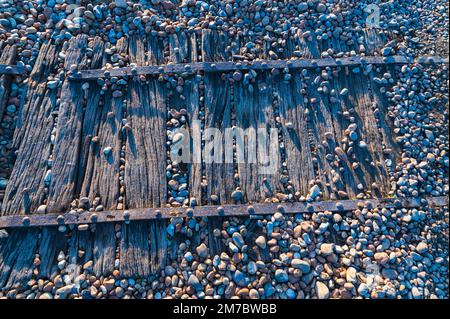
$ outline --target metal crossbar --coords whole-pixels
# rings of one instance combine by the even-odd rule
[[[326,211],[335,212],[345,212],[365,207],[370,208],[378,207],[393,208],[414,208],[427,206],[432,207],[441,207],[448,206],[448,196],[441,196],[439,197],[430,197],[421,199],[417,198],[391,198],[356,200],[326,201],[308,202],[278,203],[247,204],[214,206],[203,206],[184,208],[149,208],[122,210],[115,210],[96,212],[90,212],[86,211],[79,213],[71,212],[59,215],[55,214],[13,215],[0,217],[0,228],[27,227],[53,226],[64,225],[74,225],[98,223],[136,221],[140,221],[160,219],[166,219],[174,217],[201,217],[206,216],[219,217],[242,216],[253,218],[261,218],[265,215],[269,215],[279,212],[288,214],[303,213],[310,213]]]

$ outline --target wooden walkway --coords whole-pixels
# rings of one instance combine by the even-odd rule
[[[65,251],[72,263],[79,265],[92,258],[95,274],[102,275],[113,272],[117,250],[120,258],[120,273],[124,276],[146,276],[157,271],[166,264],[170,247],[176,245],[166,234],[167,218],[178,216],[252,215],[269,214],[279,210],[290,213],[322,210],[354,210],[359,203],[368,201],[372,205],[399,205],[395,200],[379,200],[391,196],[390,177],[400,154],[383,92],[392,84],[381,80],[388,71],[395,81],[398,65],[410,62],[397,57],[386,59],[379,56],[386,40],[384,34],[366,33],[362,44],[364,53],[356,40],[350,45],[331,40],[319,43],[298,38],[287,43],[281,61],[270,61],[265,45],[257,45],[251,54],[266,62],[244,63],[249,52],[233,52],[234,42],[247,43],[252,39],[227,39],[223,33],[207,30],[200,35],[177,33],[168,38],[152,37],[135,37],[119,40],[114,54],[106,55],[104,42],[99,37],[92,41],[83,36],[71,39],[63,61],[58,60],[61,47],[51,42],[43,44],[28,83],[25,103],[21,106],[13,143],[18,154],[4,196],[1,212],[0,227],[12,227],[8,239],[0,242],[0,287],[20,286],[32,276],[34,253],[41,255],[40,276],[50,276],[54,270],[58,251]],[[263,129],[278,128],[277,143],[257,145],[269,151],[276,151],[280,158],[274,174],[264,174],[265,166],[257,163],[205,163],[205,158],[211,155],[205,150],[191,153],[192,161],[182,165],[188,176],[187,199],[195,198],[197,206],[189,209],[169,207],[166,167],[168,160],[166,133],[168,113],[185,113],[187,129],[194,135],[194,122],[199,121],[207,128],[227,129],[233,127]],[[95,224],[95,233],[76,229],[64,234],[55,227],[30,228],[22,226],[56,226],[63,224]],[[320,53],[328,47],[338,52],[354,50],[358,56],[339,60],[320,59]],[[320,186],[322,202],[308,204],[297,200],[308,196],[313,182]],[[48,77],[53,77],[62,61],[66,71],[65,79],[55,87],[46,84]],[[11,69],[0,77],[0,101],[4,101],[12,72]],[[129,65],[104,71],[119,58],[125,59]],[[413,199],[400,199],[400,205],[415,207],[420,204]],[[447,198],[428,199],[430,205],[444,206]],[[115,223],[122,224],[121,237],[116,241]],[[349,136],[351,129],[358,135],[357,142],[350,143]],[[218,243],[210,247],[212,254],[221,249]],[[89,205],[103,207],[96,212],[89,211]],[[1,64],[14,64],[13,60],[5,60],[2,55]],[[239,201],[232,194],[237,190],[242,194]],[[77,255],[79,249],[87,252],[82,258]],[[237,79],[236,70],[240,70],[242,79]],[[79,203],[86,197],[90,203]],[[449,63],[442,59],[436,63]]]

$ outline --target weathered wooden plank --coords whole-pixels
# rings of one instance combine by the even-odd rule
[[[381,49],[383,49],[386,44],[388,40],[388,38],[387,34],[384,30],[373,28],[368,28],[364,30],[363,29],[364,34],[363,38],[363,42],[366,49],[366,54],[371,55],[382,55]]]
[[[126,206],[130,208],[160,206],[166,202],[166,196],[163,190],[166,186],[165,165],[166,161],[165,138],[165,128],[166,108],[163,95],[164,87],[157,79],[151,79],[147,82],[140,82],[137,78],[129,82],[130,98],[127,110],[127,122],[130,128],[127,132],[126,149],[125,155],[126,159],[125,172]],[[130,58],[132,62],[137,61],[139,52],[136,48],[141,39],[135,39],[130,44]]]
[[[9,95],[12,76],[9,74],[4,74],[0,76],[0,119],[2,119],[5,110]],[[5,64],[9,65],[15,62],[17,54],[17,48],[15,45],[11,46],[7,45],[1,52],[0,59],[0,74],[2,74],[1,69],[2,71],[1,64]],[[5,71],[10,69],[6,68]]]
[[[93,260],[93,253],[91,236],[91,232],[87,231],[83,231],[73,230],[70,237],[67,241],[67,252],[68,274],[73,282],[82,271],[82,266],[88,261]],[[81,251],[84,255],[79,255]]]
[[[450,59],[437,56],[420,57],[415,60],[409,59],[403,56],[394,55],[385,57],[377,56],[356,56],[337,58],[324,58],[316,57],[309,59],[266,60],[259,60],[248,62],[224,62],[218,61],[198,62],[175,64],[142,66],[108,69],[109,75],[105,76],[105,69],[86,70],[82,70],[77,74],[72,75],[70,79],[74,81],[83,80],[94,80],[105,77],[136,75],[157,75],[166,73],[171,74],[177,73],[194,72],[216,73],[240,70],[270,70],[274,68],[302,69],[305,68],[312,69],[320,67],[355,66],[369,64],[377,65],[392,64],[411,64],[415,63],[428,64],[448,64]],[[303,54],[308,54],[306,48]],[[152,57],[156,59],[162,57]]]
[[[319,46],[317,42],[316,36],[313,31],[308,31],[301,34],[300,35],[300,30],[297,38],[298,46],[300,50],[302,53],[302,57],[309,59],[313,58],[314,59],[319,59],[320,57],[320,51]]]
[[[156,207],[161,206],[166,203],[167,197],[165,190],[167,185],[165,170],[166,156],[165,141],[166,101],[164,84],[156,79],[150,79],[144,82],[135,77],[130,83],[130,99],[127,110],[127,122],[130,128],[127,133],[125,158],[126,156],[125,174],[126,204],[127,208]],[[136,274],[140,276],[148,276],[150,272],[162,267],[164,260],[158,259],[156,255],[150,255],[149,238],[149,227],[155,231],[160,227],[164,230],[161,235],[165,237],[165,223],[153,221],[149,223],[144,222],[127,224],[123,224],[120,254],[120,270],[122,275],[129,275]],[[140,64],[145,63],[145,57],[141,53],[140,48],[146,45],[140,38],[132,38],[130,44],[130,62]],[[161,48],[157,40],[149,37],[147,45],[150,51],[157,51]],[[163,238],[155,237],[153,245],[164,251],[167,246]],[[158,62],[153,59],[147,62],[152,63]],[[155,57],[163,55],[156,52]]]
[[[128,209],[126,218],[123,210],[109,210],[95,213],[97,216],[96,224],[98,222],[96,234],[99,233],[100,226],[108,225],[112,225],[116,222],[129,221],[140,221],[169,219],[175,217],[202,217],[207,216],[220,217],[262,215],[271,215],[278,211],[282,211],[287,214],[304,213],[310,213],[326,211],[335,212],[344,212],[354,210],[366,205],[370,205],[373,207],[399,208],[436,207],[444,207],[448,206],[448,196],[438,196],[440,197],[414,198],[403,197],[401,198],[381,198],[363,199],[307,202],[271,203],[257,203],[252,205],[242,204],[235,205],[231,204],[220,206],[215,205],[207,206],[199,206],[192,208],[175,208],[171,207],[151,208],[144,208]],[[46,214],[44,215],[29,215],[29,227],[52,226],[58,226],[57,218],[60,214]],[[65,222],[66,225],[92,224],[91,212],[84,212],[76,215],[72,214],[64,214]],[[24,228],[21,216],[12,215],[0,217],[0,228]]]
[[[103,154],[104,139],[99,143],[95,143],[93,139],[105,136],[115,142],[115,145],[120,145],[118,124],[122,118],[121,101],[114,103],[110,89],[106,98],[101,93],[101,86],[91,81],[86,94],[86,108],[84,112],[80,137],[76,185],[74,191],[74,197],[88,197],[91,203],[99,196],[103,206],[110,209],[116,208],[119,190],[118,181],[119,159],[120,146],[114,148],[114,161],[108,163]],[[83,231],[74,231],[69,242],[68,254],[71,265],[71,275],[74,279],[81,272],[80,265],[90,260],[94,261],[93,270],[97,276],[110,274],[114,269],[116,242],[114,225],[97,225],[95,232]],[[91,45],[93,49],[90,68],[99,68],[107,61],[104,52],[104,44],[100,37],[95,37]],[[115,114],[115,118],[111,119],[107,114],[115,107],[119,109],[119,113]],[[126,45],[121,40],[118,44],[119,53],[127,50]],[[78,257],[78,250],[85,252],[83,257]],[[107,183],[101,182],[104,177]],[[124,45],[125,49],[121,50]]]
[[[318,92],[318,83],[314,83],[315,79],[321,75],[317,72],[310,72],[303,75],[303,80],[307,101],[306,105],[308,110],[307,114],[309,138],[312,145],[313,161],[315,169],[316,182],[320,182],[320,187],[323,194],[322,199],[332,199],[336,198],[337,189],[341,189],[345,186],[336,179],[339,175],[332,167],[332,161],[326,158],[334,155],[334,151],[336,147],[336,138],[334,134],[333,123],[332,117],[329,110],[328,99],[322,93]]]
[[[167,255],[167,248],[168,246],[166,229],[167,225],[165,220],[157,220],[149,223],[149,233],[150,255],[150,271],[153,273],[157,273],[166,265]]]
[[[164,42],[162,38],[156,36],[148,35],[145,42],[147,51],[146,52],[146,64],[149,65],[148,69],[155,68],[160,68],[155,65],[160,65],[165,63],[164,52]]]
[[[205,161],[205,172],[207,184],[207,200],[209,204],[220,203],[224,204],[231,202],[231,195],[234,190],[234,164],[230,160],[227,164],[224,147],[225,143],[225,130],[231,128],[231,109],[230,105],[231,101],[229,76],[225,75],[221,76],[213,74],[206,74],[204,78],[205,90],[205,147],[203,151],[203,157]],[[209,131],[213,134],[209,135],[208,129],[218,129],[222,134],[218,137],[214,135],[214,131]],[[210,196],[218,196],[218,201],[214,202]],[[215,143],[219,149],[213,149]],[[217,144],[213,141],[217,138]]]
[[[95,82],[89,83],[89,87],[86,99],[86,107],[84,113],[82,132],[78,165],[78,172],[77,185],[75,193],[80,195],[80,197],[89,195],[89,189],[82,188],[84,181],[91,181],[94,170],[95,154],[99,152],[98,145],[92,142],[93,137],[97,135],[101,119],[102,109],[99,105],[102,95],[100,94],[101,90],[101,86]],[[93,42],[92,48],[93,52],[92,57],[91,68],[99,68],[105,63],[104,44],[100,37],[96,37]],[[86,182],[85,185],[89,185],[91,184]]]
[[[164,171],[165,155],[164,144],[162,143],[165,112],[164,107],[158,105],[156,99],[151,99],[154,95],[154,88],[157,80],[151,79],[151,84],[136,77],[129,84],[129,102],[127,106],[127,125],[131,128],[126,131],[125,172],[126,206],[136,208],[161,204],[161,190],[167,186],[162,175]],[[149,265],[148,222],[138,222],[129,224],[122,224],[122,230],[120,242],[120,273],[126,276],[136,274],[140,276],[147,276],[150,270]],[[140,37],[132,37],[130,41],[129,50],[130,62],[144,64],[146,60],[143,49],[146,44]],[[157,45],[156,39],[151,39],[151,44]]]
[[[63,211],[69,208],[70,204],[76,195],[75,192],[77,177],[83,115],[83,95],[82,84],[79,82],[71,82],[66,79],[63,84],[61,91],[60,105],[58,115],[57,131],[54,145],[53,154],[52,174],[49,188],[48,205],[48,212],[58,212]],[[70,40],[69,47],[66,53],[65,69],[68,70],[74,65],[80,66],[87,47],[87,36],[79,36]]]
[[[308,137],[307,122],[305,112],[304,97],[301,91],[303,87],[303,83],[301,75],[299,71],[293,71],[291,80],[287,82],[283,80],[280,76],[273,79],[271,84],[273,88],[274,94],[277,102],[282,125],[282,131],[286,155],[286,161],[289,179],[294,187],[294,191],[300,193],[300,196],[306,196],[309,191],[309,182],[315,178],[311,152]]]
[[[226,33],[219,31],[207,29],[202,29],[202,45],[201,43],[202,58],[203,62],[219,62],[228,60],[226,53],[226,47],[228,43],[228,39]]]
[[[337,92],[347,87],[350,93],[342,97],[342,104],[347,107],[357,126],[358,141],[355,142],[353,146],[355,157],[359,164],[358,168],[354,170],[356,174],[360,174],[359,183],[363,184],[365,190],[371,190],[371,196],[386,196],[389,191],[389,176],[385,162],[382,146],[382,137],[378,129],[373,107],[374,103],[371,97],[368,84],[369,80],[364,74],[353,74],[351,70],[346,68],[337,74]],[[366,147],[361,146],[361,141],[365,142]]]
[[[91,142],[83,182],[81,185],[80,197],[87,196],[91,202],[100,197],[100,204],[106,209],[113,209],[117,207],[120,194],[119,175],[120,171],[121,133],[121,127],[124,105],[124,96],[113,97],[113,88],[109,87],[103,97],[103,104],[100,108],[95,106],[99,102],[98,98],[93,98],[87,108],[90,112],[86,113],[85,117],[90,116],[87,114],[95,114],[94,121],[91,127],[86,127],[86,133],[88,138],[92,134]],[[106,275],[111,273],[114,269],[116,253],[116,234],[114,225],[98,225],[92,236],[92,252],[94,264],[93,269],[94,273],[98,275]],[[116,46],[117,54],[124,55],[128,54],[128,43],[127,39],[123,38],[118,41]],[[91,89],[89,94],[95,94],[95,86]],[[103,45],[98,44],[99,56]],[[100,63],[100,57],[98,57],[98,63]],[[104,151],[110,148],[110,152]],[[92,139],[96,139],[95,143]]]
[[[389,115],[390,113],[388,108],[391,102],[388,99],[385,94],[393,84],[389,82],[385,84],[381,79],[386,72],[390,73],[393,79],[393,83],[397,83],[395,68],[394,66],[383,67],[377,68],[373,68],[371,73],[369,74],[371,90],[372,92],[375,105],[374,115],[378,120],[380,131],[382,138],[383,149],[385,158],[389,158],[392,162],[392,169],[394,169],[397,161],[401,153],[400,150],[400,146],[396,140],[396,135],[394,132],[393,118]]]
[[[201,141],[201,130],[200,104],[199,106],[200,100],[199,83],[196,77],[190,77],[185,83],[183,90],[185,98],[188,117],[188,127],[191,138],[191,163],[188,164],[189,186],[189,193],[191,198],[196,198],[196,203],[201,204],[202,196],[202,166],[201,162],[202,158],[201,149],[201,143],[194,143],[194,141]]]
[[[150,249],[148,237],[149,231],[148,222],[137,221],[139,222],[132,222],[128,224],[123,224],[122,229],[120,245],[120,271],[121,275],[126,277],[133,276],[147,277],[150,273]],[[165,236],[165,234],[163,233],[159,235]],[[162,239],[158,238],[156,239],[159,241]],[[149,223],[155,224],[154,221]]]
[[[26,284],[32,277],[34,256],[37,244],[38,229],[18,229],[10,231],[9,237],[0,242],[0,287],[7,290],[13,288],[24,288]]]
[[[221,235],[217,236],[214,234],[216,234],[215,230],[221,230],[224,219],[225,218],[219,217],[211,217],[213,218],[208,218],[208,245],[210,253],[210,256],[220,255],[220,254],[223,250],[222,236]]]
[[[31,134],[28,124],[30,123],[30,119],[34,117],[36,111],[39,110],[39,105],[41,105],[45,95],[46,89],[45,83],[48,76],[54,72],[56,66],[57,54],[60,49],[50,42],[42,44],[42,45],[32,71],[31,72],[27,83],[27,92],[25,100],[25,103],[21,104],[16,122],[16,126],[13,143],[14,148],[18,149],[23,141],[27,139],[26,134]]]
[[[237,130],[242,130],[246,137],[237,134],[236,141],[236,153],[239,178],[243,194],[243,202],[260,202],[275,197],[276,193],[280,191],[279,178],[279,173],[281,164],[278,141],[278,130],[275,124],[275,119],[272,108],[271,89],[267,82],[268,74],[264,72],[258,74],[253,84],[251,84],[252,91],[250,91],[250,86],[242,81],[234,82],[234,102],[236,117],[236,124]]]
[[[19,214],[33,212],[45,200],[45,176],[48,169],[47,163],[51,152],[50,138],[53,127],[53,119],[52,112],[57,106],[56,91],[48,89],[46,85],[47,76],[54,70],[57,56],[56,47],[50,44],[43,44],[28,83],[28,89],[25,103],[21,105],[17,122],[17,127],[14,134],[13,147],[18,149],[17,157],[6,190],[2,210],[2,215]]]
[[[179,77],[182,82],[182,91],[174,90],[168,98],[168,104],[172,110],[180,112],[184,110],[186,121],[181,127],[189,131],[191,139],[190,142],[190,160],[182,166],[187,167],[189,182],[189,196],[196,198],[198,204],[201,204],[201,184],[202,180],[201,163],[201,147],[200,143],[194,143],[194,141],[200,141],[201,137],[200,126],[200,100],[199,93],[200,75],[185,75]],[[197,61],[198,56],[195,52],[196,38],[189,38],[196,35],[191,33],[186,41],[189,42],[188,51],[189,55],[187,58],[191,61]],[[170,52],[176,51],[175,44],[170,43]]]
[[[103,275],[104,276],[111,274],[114,269],[116,252],[116,238],[114,224],[112,223],[105,224],[97,225],[94,235],[93,242],[92,248],[93,246],[93,263],[94,261],[93,269],[94,273],[99,276]]]
[[[334,129],[334,140],[332,152],[335,157],[331,164],[333,166],[335,182],[338,187],[334,195],[338,198],[344,199],[347,198],[353,198],[363,191],[356,187],[360,184],[364,185],[364,190],[367,190],[367,184],[365,180],[364,171],[351,165],[356,161],[352,158],[350,150],[355,148],[356,142],[350,141],[348,128],[351,123],[350,118],[354,115],[354,111],[347,101],[349,98],[353,101],[358,98],[351,93],[341,96],[342,89],[348,89],[347,85],[348,75],[344,75],[342,71],[340,72],[335,69],[333,69],[327,82],[326,89],[322,92],[327,92],[327,94],[322,94],[321,98],[327,99],[325,103],[328,107],[333,120],[332,125]],[[358,130],[357,134],[361,134]]]
[[[64,234],[60,232],[55,228],[49,228],[47,227],[42,229],[41,235],[40,239],[38,252],[40,257],[39,274],[39,278],[51,278],[53,274],[58,271],[57,264],[57,257],[60,252],[64,250],[66,242]]]
[[[109,87],[104,95],[102,107],[95,110],[95,104],[87,107],[94,112],[99,113],[95,115],[96,122],[92,134],[96,134],[91,140],[91,144],[83,182],[81,188],[80,196],[88,196],[91,202],[98,196],[100,199],[100,204],[109,209],[117,206],[119,195],[119,172],[120,170],[121,134],[120,130],[123,116],[124,100],[123,96],[113,97],[113,88]],[[128,51],[128,44],[127,39],[123,38],[118,41],[116,46],[118,54],[126,54]],[[88,135],[92,132],[86,131]]]
[[[187,33],[183,31],[178,31],[180,32],[170,34],[169,37],[170,59],[170,63],[188,63],[192,62],[197,61],[197,51],[196,38],[195,33]]]

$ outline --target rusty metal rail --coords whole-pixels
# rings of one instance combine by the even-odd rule
[[[245,216],[252,218],[260,218],[264,215],[269,215],[279,212],[288,214],[303,213],[311,213],[324,211],[339,212],[344,212],[353,210],[364,207],[407,208],[414,208],[427,206],[432,207],[441,207],[448,206],[448,196],[421,198],[392,198],[357,200],[325,201],[310,202],[278,203],[268,203],[248,205],[200,206],[191,208],[151,208],[94,212],[86,212],[77,213],[71,212],[59,215],[53,214],[15,215],[0,217],[0,228],[27,227],[55,226],[62,225],[76,225],[98,223],[135,221],[139,221],[161,219],[166,219],[176,217],[201,217],[205,216],[216,217]]]
[[[202,71],[207,73],[224,72],[239,70],[266,70],[286,68],[292,69],[305,68],[330,67],[349,66],[391,64],[409,64],[413,63],[430,64],[449,64],[448,58],[444,58],[437,56],[422,57],[415,59],[409,59],[403,56],[391,56],[387,57],[375,56],[351,56],[353,57],[313,59],[264,60],[251,62],[202,62],[178,64],[172,64],[148,66],[126,67],[122,68],[110,69],[81,70],[72,74],[69,78],[71,80],[94,80],[104,77],[119,77],[131,75],[155,75],[167,73],[174,74],[186,72],[191,73]]]

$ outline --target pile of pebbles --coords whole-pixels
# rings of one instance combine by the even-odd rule
[[[33,278],[25,287],[0,290],[0,298],[41,299],[66,298],[283,298],[448,298],[448,265],[449,223],[448,208],[436,209],[425,205],[420,209],[383,209],[366,207],[344,214],[323,213],[288,215],[279,213],[257,220],[229,218],[210,234],[207,219],[172,219],[166,235],[172,242],[179,231],[188,239],[176,245],[176,253],[164,269],[148,278],[123,278],[117,268],[109,277],[95,277],[92,260],[79,267],[70,264],[64,252],[59,252],[57,269],[50,278],[39,278],[40,255],[35,257]],[[252,61],[262,43],[269,43],[269,58],[276,59],[283,55],[287,39],[300,31],[305,37],[313,31],[318,40],[334,37],[346,42],[365,27],[368,13],[363,10],[374,1],[300,0],[281,1],[269,0],[174,1],[164,0],[136,1],[114,0],[93,1],[49,0],[0,0],[0,40],[19,47],[19,63],[28,73],[32,69],[42,43],[51,38],[63,48],[59,58],[59,70],[47,82],[48,87],[59,86],[63,80],[62,63],[69,39],[79,34],[101,37],[106,42],[107,66],[128,66],[128,58],[115,52],[118,39],[138,33],[162,36],[182,30],[198,33],[205,29],[225,31],[231,38],[238,35],[251,40],[226,49],[231,53]],[[414,64],[402,67],[394,76],[399,80],[386,93],[396,138],[401,148],[401,160],[396,162],[391,180],[392,196],[412,196],[416,197],[448,195],[448,66],[423,66]],[[413,57],[425,54],[443,54],[448,52],[448,4],[438,0],[425,0],[412,3],[408,1],[392,1],[380,3],[380,32],[393,32],[398,36],[381,50],[383,55],[398,54]],[[167,126],[168,160],[166,168],[168,203],[172,207],[194,205],[198,199],[188,197],[188,171],[170,157],[170,146],[179,139],[174,129],[186,126],[187,110],[169,109]],[[0,129],[0,199],[7,184],[12,161],[11,148],[14,125],[26,85],[26,76],[15,78]],[[102,211],[103,207],[98,197],[91,204],[88,198],[81,198],[72,203],[73,211]],[[110,83],[100,83],[105,89],[113,85],[116,99],[124,94],[125,80],[112,78]],[[222,242],[224,249],[220,254],[210,255],[211,235]],[[308,197],[314,199],[320,195],[320,187],[312,184]],[[340,56],[352,53],[327,50],[321,56]],[[279,201],[285,201],[285,196],[293,196],[286,181],[286,194],[280,194]],[[120,197],[117,209],[123,209],[123,177]],[[243,193],[237,187],[232,199],[240,199]],[[126,160],[123,148],[121,154],[121,174]],[[0,230],[0,240],[7,238],[7,232]],[[244,76],[236,72],[232,77],[238,81]],[[94,231],[84,224],[79,230]],[[51,179],[51,158],[49,158],[49,174]],[[59,229],[70,234],[71,228]],[[38,209],[45,213],[45,204]]]
[[[50,279],[39,278],[39,255],[35,260],[34,276],[24,288],[0,292],[1,298],[37,298],[41,299],[64,298],[156,298],[194,298],[199,299],[222,298],[279,298],[283,299],[324,298],[448,298],[448,209],[433,209],[426,206],[422,209],[397,209],[362,207],[346,214],[324,212],[309,214],[284,215],[279,212],[258,220],[228,218],[212,235],[208,233],[207,218],[184,220],[173,236],[181,232],[187,234],[187,240],[178,243],[175,254],[160,273],[147,278],[122,278],[118,269],[106,277],[97,277],[92,273],[93,261],[88,261],[83,265],[70,265],[63,251],[59,253],[57,269]],[[224,248],[220,254],[211,255],[209,248],[211,236],[218,237]]]
[[[121,37],[139,33],[144,33],[162,36],[182,30],[199,33],[203,29],[220,30],[232,36],[244,36],[255,40],[245,43],[235,43],[239,48],[227,48],[232,53],[251,53],[258,43],[266,42],[270,50],[269,57],[275,59],[283,53],[287,38],[299,33],[307,37],[312,31],[318,40],[326,40],[333,37],[344,42],[349,41],[364,28],[371,17],[368,7],[374,1],[326,1],[320,0],[260,1],[236,0],[208,1],[182,0],[178,1],[156,0],[127,1],[123,0],[90,1],[75,0],[1,0],[0,5],[0,39],[19,46],[23,63],[29,71],[39,51],[40,44],[49,39],[62,43],[74,36],[83,33],[92,36],[98,35],[113,46]],[[445,12],[448,5],[436,0],[429,0],[414,4],[404,1],[378,3],[379,15],[379,32],[390,32],[397,33],[403,41],[394,48],[387,46],[386,51],[411,55],[415,52],[414,48],[421,50],[433,43],[430,39],[442,39],[443,44],[448,37],[448,17]]]

